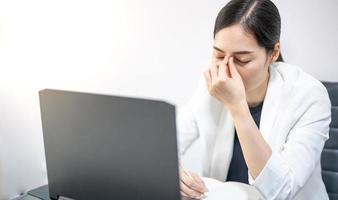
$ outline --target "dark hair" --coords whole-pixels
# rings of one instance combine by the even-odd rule
[[[239,23],[244,29],[246,31],[252,34],[256,39],[259,45],[265,48],[268,53],[272,52],[276,43],[280,41],[281,25],[281,21],[279,12],[277,8],[272,1],[268,0],[232,0],[222,8],[218,14],[215,24],[214,31],[214,39],[216,34],[216,33],[222,29]],[[281,53],[276,61],[283,61]]]

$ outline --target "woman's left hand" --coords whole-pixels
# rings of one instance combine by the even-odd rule
[[[245,88],[241,77],[237,70],[232,56],[228,60],[224,59],[221,63],[213,63],[211,67],[203,73],[204,75],[210,95],[214,97],[224,104],[231,111],[237,108],[241,103],[246,103],[246,99]]]

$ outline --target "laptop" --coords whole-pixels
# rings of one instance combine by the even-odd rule
[[[176,132],[175,106],[162,101],[127,97],[96,94],[47,89],[39,92],[40,104],[43,132],[48,179],[49,198],[55,199],[99,200],[103,199],[120,200],[180,200],[177,145]]]

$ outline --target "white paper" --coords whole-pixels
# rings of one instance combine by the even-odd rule
[[[206,200],[215,200],[226,199],[247,200],[256,200],[263,199],[260,195],[258,191],[252,186],[247,184],[235,182],[221,182],[217,180],[210,178],[204,178],[206,177],[202,178],[206,185],[209,191],[206,198],[203,199]]]

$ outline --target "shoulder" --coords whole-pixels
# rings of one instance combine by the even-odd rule
[[[283,82],[283,93],[292,99],[292,98],[296,99],[300,98],[304,101],[316,101],[321,100],[328,101],[329,99],[327,90],[323,84],[318,80],[309,74],[304,71],[303,69],[298,66],[290,64],[283,62],[276,62],[269,67],[276,74],[282,78]]]

